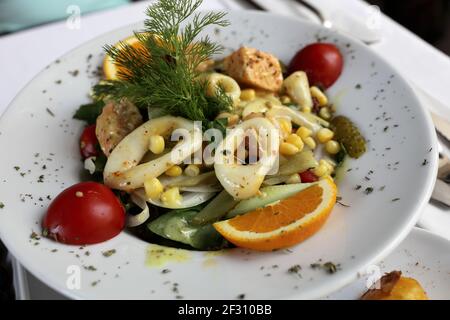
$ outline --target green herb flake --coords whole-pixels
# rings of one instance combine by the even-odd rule
[[[290,274],[298,274],[301,270],[302,269],[300,265],[298,264],[291,266],[288,270],[287,272]]]
[[[50,116],[55,117],[55,114],[48,108],[46,108],[46,111]]]
[[[105,257],[109,257],[116,253],[116,250],[114,249],[110,249],[112,250],[109,250],[102,252],[102,255]]]
[[[100,280],[96,280],[96,281],[91,282],[91,286],[94,287],[100,282]]]
[[[367,187],[364,191],[365,194],[367,195],[371,194],[374,190],[374,188],[372,187]]]
[[[32,233],[30,235],[30,239],[36,240],[40,240],[40,237],[36,232],[32,231]]]
[[[6,205],[2,202],[0,202],[0,209],[3,209],[5,206]]]
[[[401,199],[399,198],[395,198],[390,201],[394,202],[398,201]]]
[[[245,294],[239,294],[237,297],[237,299],[241,300],[245,299]]]
[[[84,269],[90,271],[97,271],[97,269],[92,265],[88,265],[90,266],[84,266]]]

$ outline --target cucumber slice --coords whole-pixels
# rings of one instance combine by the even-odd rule
[[[286,157],[287,161],[280,165],[277,175],[290,175],[295,173],[299,173],[309,169],[317,167],[318,163],[315,157],[313,151],[306,149],[292,156]]]
[[[190,245],[194,248],[202,250],[218,248],[222,247],[224,243],[224,239],[214,228],[211,224],[200,226],[196,226],[192,225],[191,220],[199,211],[186,209],[188,210],[174,210],[165,214],[150,222],[147,226],[152,232],[164,238]]]
[[[218,195],[204,208],[192,219],[192,223],[196,225],[203,225],[209,223],[215,222],[221,218],[239,202],[234,200],[232,196],[225,190],[224,190]]]
[[[314,184],[315,183],[297,183],[299,184],[278,185],[261,188],[262,195],[253,197],[242,201],[237,204],[226,216],[227,219],[234,217],[240,214],[246,213],[265,206],[269,204],[289,197],[305,189]]]

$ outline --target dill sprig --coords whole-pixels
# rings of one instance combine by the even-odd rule
[[[142,46],[131,46],[123,42],[117,47],[107,45],[104,49],[116,65],[120,67],[118,80],[103,81],[94,87],[94,94],[98,97],[106,97],[114,99],[126,98],[133,102],[140,107],[157,108],[165,113],[179,116],[194,120],[207,121],[212,119],[221,111],[229,110],[231,106],[231,101],[222,88],[217,89],[217,94],[213,97],[206,95],[206,82],[198,80],[199,73],[196,68],[213,55],[221,52],[222,47],[211,41],[208,36],[199,37],[201,32],[207,27],[213,25],[223,27],[229,25],[228,21],[224,19],[225,13],[221,12],[211,12],[203,14],[193,12],[201,5],[202,0],[160,0],[146,9],[147,18],[144,23],[145,29],[141,32],[134,33]]]

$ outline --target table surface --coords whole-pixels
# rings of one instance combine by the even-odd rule
[[[70,50],[99,35],[117,28],[142,20],[144,10],[152,1],[142,1],[113,9],[81,16],[80,29],[72,29],[68,27],[66,21],[57,22],[27,30],[10,35],[0,37],[0,61],[2,61],[2,71],[0,75],[0,115],[4,112],[9,104],[19,91],[40,71],[47,65]],[[439,101],[444,102],[450,101],[450,91],[447,86],[450,82],[450,61],[449,57],[431,46],[383,14],[375,15],[378,31],[382,37],[380,42],[372,45],[373,49],[384,56],[407,79],[413,79],[416,85]],[[368,4],[360,0],[342,0],[338,1],[328,0],[315,0],[314,3],[325,12],[327,16],[338,17],[344,12],[361,23],[365,23],[372,18],[373,11]],[[203,0],[202,9],[240,10],[252,8],[244,0]],[[56,299],[61,297],[32,276],[28,275],[28,283],[31,299]],[[276,12],[285,13],[287,2],[278,0],[264,0],[264,5]],[[450,109],[447,105],[447,110],[434,110],[439,113],[449,115]],[[424,213],[430,210],[437,210],[432,205],[428,205]],[[442,236],[450,238],[450,230],[448,232]]]

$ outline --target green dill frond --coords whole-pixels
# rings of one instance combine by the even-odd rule
[[[143,46],[133,47],[125,43],[120,43],[119,48],[111,46],[105,46],[105,51],[119,68],[119,80],[104,81],[94,87],[95,96],[120,99],[125,97],[140,107],[153,108],[159,108],[170,114],[184,117],[193,120],[207,121],[213,119],[221,111],[229,110],[232,104],[230,99],[220,88],[214,98],[206,95],[206,82],[197,80],[198,74],[197,67],[213,55],[221,52],[222,47],[211,41],[208,36],[200,37],[200,33],[207,27],[213,25],[224,27],[230,24],[224,18],[226,13],[214,12],[203,14],[193,12],[201,5],[202,0],[160,0],[154,4],[149,6],[146,11],[147,18],[144,23],[144,31],[134,34]]]

